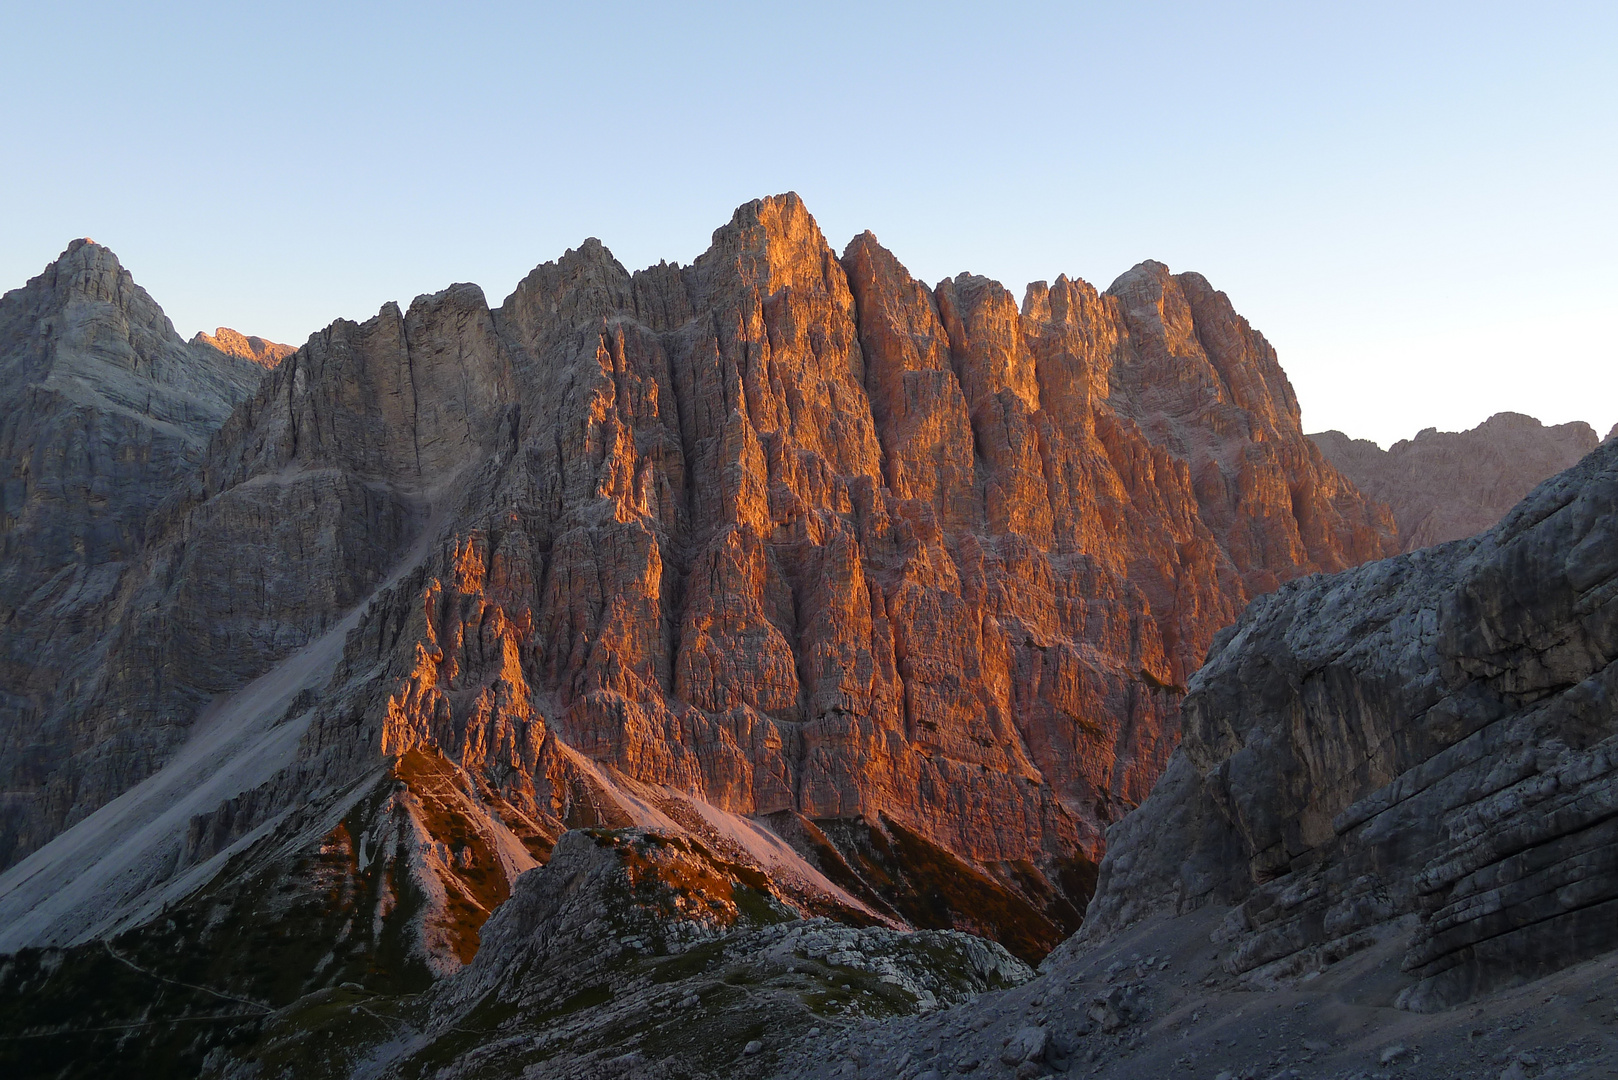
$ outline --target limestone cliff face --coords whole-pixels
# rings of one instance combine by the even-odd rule
[[[0,298],[0,378],[8,389],[0,398],[0,791],[0,866],[59,831],[73,797],[52,775],[72,757],[75,738],[56,721],[55,703],[103,663],[102,633],[116,618],[119,585],[148,538],[148,517],[181,476],[201,462],[209,436],[258,383],[262,368],[181,340],[161,310],[105,247],[78,239],[39,276]]]
[[[207,346],[227,355],[252,362],[266,368],[273,368],[282,360],[296,351],[296,347],[269,341],[258,336],[246,335],[228,327],[218,327],[213,336],[199,331],[191,340],[192,346]]]
[[[1114,829],[1086,934],[1102,935],[1167,902],[1184,911],[1212,899],[1236,904],[1219,937],[1226,969],[1260,982],[1307,975],[1394,933],[1404,935],[1405,1006],[1426,1010],[1588,958],[1618,945],[1612,914],[1618,895],[1613,827],[1618,627],[1618,446],[1610,442],[1537,489],[1488,533],[1333,576],[1294,583],[1254,603],[1191,682],[1181,746],[1149,801]]]
[[[1489,528],[1540,482],[1571,466],[1598,444],[1594,429],[1580,421],[1546,428],[1536,418],[1502,411],[1475,428],[1457,433],[1425,429],[1411,440],[1401,440],[1385,451],[1369,440],[1352,439],[1340,432],[1330,431],[1309,436],[1332,463],[1362,491],[1392,508],[1405,552],[1475,535]]]
[[[657,803],[661,791],[769,822],[850,895],[915,924],[929,917],[995,932],[994,913],[928,915],[886,889],[887,868],[924,862],[1017,909],[1036,955],[1073,926],[1105,828],[1146,796],[1177,740],[1181,689],[1214,638],[1251,597],[1293,577],[1381,557],[1397,546],[1388,513],[1350,487],[1300,432],[1296,402],[1270,348],[1202,278],[1143,263],[1105,293],[1064,278],[1031,286],[1020,307],[998,283],[967,275],[926,288],[866,233],[837,256],[795,195],[746,204],[693,264],[628,273],[595,241],[535,269],[497,310],[465,284],[359,323],[337,322],[279,365],[225,423],[196,478],[166,505],[102,675],[73,715],[102,771],[67,763],[81,812],[142,773],[113,751],[162,718],[173,746],[205,703],[341,626],[346,637],[329,676],[289,710],[307,724],[296,761],[258,800],[266,809],[344,787],[413,752],[447,760],[461,781],[539,837]]]

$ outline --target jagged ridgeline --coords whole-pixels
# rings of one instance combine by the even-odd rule
[[[1442,432],[1429,428],[1384,450],[1370,440],[1352,439],[1337,430],[1309,435],[1329,460],[1365,494],[1390,505],[1405,552],[1473,536],[1490,528],[1542,481],[1574,465],[1599,444],[1596,432],[1583,421],[1545,427],[1536,418],[1502,411],[1468,432]]]
[[[857,925],[971,930],[1035,961],[1079,924],[1108,826],[1145,798],[1177,741],[1179,700],[1216,634],[1253,597],[1303,573],[1338,570],[1397,550],[1393,518],[1344,480],[1302,433],[1295,397],[1270,347],[1202,277],[1143,262],[1103,292],[1068,278],[1030,285],[1020,307],[1000,284],[966,274],[926,288],[867,233],[836,255],[795,195],[743,205],[694,264],[626,272],[596,240],[534,270],[496,310],[469,284],[328,327],[271,369],[177,334],[106,249],[83,242],[0,304],[0,363],[16,391],[4,398],[0,685],[0,949],[73,945],[61,970],[148,978],[90,941],[113,938],[136,967],[278,1007],[323,986],[419,989],[477,955],[484,921],[569,828],[634,829],[701,848],[742,895]]]

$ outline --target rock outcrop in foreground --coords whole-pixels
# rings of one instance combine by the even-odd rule
[[[193,919],[194,907],[102,946],[26,951],[0,966],[7,1030],[34,1033],[34,1038],[0,1040],[0,1061],[17,1075],[100,1076],[115,1062],[158,1074],[287,1080],[366,1076],[524,1076],[762,1077],[789,1042],[864,1018],[914,1015],[1027,981],[1033,972],[996,943],[954,931],[897,932],[839,911],[837,919],[810,917],[777,880],[693,837],[628,828],[572,830],[559,840],[545,867],[526,874],[484,929],[485,944],[471,963],[437,984],[395,982],[338,938],[333,977],[277,1011],[265,1002],[282,994],[300,950],[327,944],[303,935],[285,939],[263,911],[247,932],[263,935],[259,949],[281,962],[206,954],[196,939],[222,936],[220,922]],[[344,859],[327,857],[324,871],[333,892],[343,891]],[[75,1029],[72,1039],[37,1038],[58,1025]],[[124,1037],[133,1022],[143,1033],[137,1046]],[[151,1023],[152,1016],[193,1020]]]
[[[1107,826],[1145,797],[1178,737],[1179,697],[1215,634],[1250,598],[1302,573],[1342,569],[1396,546],[1388,514],[1348,485],[1302,434],[1295,399],[1270,347],[1203,278],[1143,262],[1104,292],[1066,278],[1030,286],[1020,308],[999,284],[965,274],[927,289],[866,233],[837,257],[795,195],[744,205],[695,264],[626,272],[597,241],[535,269],[496,310],[469,284],[327,328],[271,371],[214,435],[208,455],[160,507],[152,537],[112,604],[104,657],[36,707],[61,740],[34,756],[15,800],[12,859],[34,853],[0,882],[0,943],[72,943],[122,925],[278,829],[329,828],[384,783],[411,790],[415,825],[354,822],[360,847],[407,834],[445,843],[416,784],[450,788],[484,841],[471,866],[412,839],[405,862],[421,877],[420,940],[434,967],[457,964],[513,878],[570,826],[642,824],[644,808],[672,801],[762,820],[840,887],[890,923],[978,930],[1036,959],[1078,924]],[[131,793],[168,831],[94,811],[144,781],[185,795],[185,808]],[[233,764],[227,779],[177,781],[206,745]],[[52,833],[78,821],[78,836],[34,852]]]
[[[1618,445],[1609,444],[1539,488],[1485,535],[1330,577],[1299,582],[1256,602],[1198,675],[1186,702],[1182,748],[1151,800],[1117,830],[1091,916],[1098,930],[1130,920],[1155,893],[1189,906],[1219,895],[1239,902],[1225,929],[1230,969],[1260,980],[1303,975],[1353,951],[1388,923],[1416,918],[1402,965],[1414,980],[1402,997],[1410,1008],[1438,1007],[1522,978],[1537,976],[1618,945],[1618,843],[1614,843],[1618,718]]]
[[[476,961],[423,996],[417,1030],[377,1047],[355,1039],[342,1048],[375,1075],[598,1076],[766,1076],[781,1047],[812,1032],[869,1018],[912,1015],[960,1003],[982,992],[1017,986],[1034,974],[1002,948],[975,936],[949,931],[900,932],[878,927],[857,928],[824,919],[798,919],[772,899],[763,880],[744,885],[747,876],[702,849],[638,831],[567,833],[545,868],[527,876],[487,926],[487,944]],[[343,1075],[327,1057],[331,1045],[300,1016],[271,1026],[242,1058],[299,1059],[277,1075]],[[467,1039],[468,1031],[484,1031],[499,1022],[499,1039]],[[217,1075],[244,1075],[248,1070],[226,1065]]]
[[[1618,937],[1618,443],[1608,443],[1537,489],[1485,535],[1287,586],[1254,602],[1193,678],[1185,704],[1183,742],[1147,802],[1113,828],[1085,928],[1043,962],[1039,979],[938,1015],[809,1041],[786,1052],[780,1076],[896,1075],[923,1078],[966,1072],[1034,1077],[1058,1070],[1111,1077],[1174,1075],[1460,1077],[1601,1076],[1618,1066],[1611,1036]]]
[[[1582,421],[1547,427],[1530,416],[1502,411],[1475,428],[1457,433],[1425,429],[1412,439],[1399,441],[1385,451],[1370,440],[1352,439],[1337,430],[1309,435],[1330,462],[1363,492],[1391,507],[1405,552],[1475,535],[1491,527],[1539,483],[1571,466],[1597,445],[1596,431]]]

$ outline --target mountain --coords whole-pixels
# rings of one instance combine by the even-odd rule
[[[1610,1035],[1618,944],[1615,749],[1618,733],[1618,444],[1607,443],[1537,489],[1485,534],[1329,576],[1296,581],[1254,601],[1238,623],[1219,637],[1185,697],[1183,741],[1148,800],[1112,829],[1084,929],[1043,962],[1040,977],[1004,994],[983,995],[945,1014],[805,1040],[785,1048],[780,1076],[833,1076],[851,1060],[871,1075],[963,1071],[968,1062],[1002,1063],[1028,1077],[1085,1063],[1088,1075],[1123,1077],[1191,1072],[1237,1076],[1386,1074],[1437,1077],[1597,1076],[1618,1066]]]
[[[263,368],[181,340],[158,306],[104,246],[77,239],[41,275],[0,298],[0,374],[9,389],[0,405],[0,792],[0,865],[10,864],[82,814],[54,765],[86,749],[84,738],[52,703],[100,670],[123,579],[149,538],[148,519],[179,478],[200,463],[211,435],[259,383]]]
[[[274,342],[255,336],[244,335],[229,327],[219,327],[212,336],[200,331],[191,340],[191,344],[210,347],[231,356],[252,362],[266,368],[271,368],[296,351],[295,347]]]
[[[264,1032],[263,1012],[351,983],[378,993],[422,993],[482,956],[490,916],[517,891],[556,880],[547,863],[588,828],[621,846],[633,830],[719,861],[712,873],[786,918],[828,916],[870,928],[971,930],[1035,961],[1079,924],[1108,828],[1147,796],[1176,743],[1185,681],[1247,601],[1301,575],[1350,567],[1398,547],[1391,516],[1345,481],[1301,431],[1296,400],[1271,348],[1202,277],[1143,262],[1103,292],[1067,278],[1030,285],[1020,307],[998,283],[964,274],[927,288],[866,233],[835,254],[796,195],[745,204],[693,264],[628,272],[595,240],[535,269],[497,309],[466,284],[318,332],[237,405],[152,514],[147,538],[108,604],[99,649],[27,722],[64,735],[29,758],[0,889],[0,949],[20,952],[13,982],[39,1003],[75,1002],[114,965],[234,996],[235,1021]],[[109,1031],[149,1003],[102,995]],[[149,1045],[200,1053],[183,1023]]]
[[[1428,428],[1410,440],[1401,440],[1385,451],[1369,440],[1352,439],[1335,430],[1309,436],[1333,465],[1368,495],[1391,506],[1405,552],[1474,535],[1489,528],[1542,481],[1574,464],[1597,445],[1596,432],[1582,421],[1545,428],[1537,419],[1516,413],[1502,411],[1475,428],[1457,434]]]

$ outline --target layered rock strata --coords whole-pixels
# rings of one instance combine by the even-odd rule
[[[62,715],[93,749],[42,765],[71,796],[52,819],[59,827],[159,768],[208,705],[341,628],[341,646],[285,712],[302,730],[295,761],[247,800],[255,813],[198,828],[231,844],[289,805],[339,797],[415,751],[449,762],[461,790],[486,792],[537,837],[667,792],[722,813],[766,817],[828,876],[884,916],[927,922],[891,885],[891,853],[917,852],[970,896],[995,896],[1007,919],[981,925],[965,904],[930,916],[942,925],[1034,927],[1026,950],[1038,956],[1075,924],[1105,827],[1146,796],[1177,738],[1180,690],[1218,630],[1251,597],[1303,572],[1339,569],[1393,550],[1392,520],[1341,478],[1301,433],[1295,400],[1269,346],[1202,278],[1144,262],[1102,293],[1079,281],[1031,285],[1021,307],[997,283],[967,275],[924,287],[867,233],[836,257],[797,198],[789,195],[744,205],[696,263],[628,273],[594,240],[531,273],[498,310],[462,284],[358,324],[338,321],[273,370],[222,427],[202,468],[165,506],[98,676]]]
[[[1530,416],[1502,411],[1475,428],[1459,433],[1427,429],[1384,450],[1373,442],[1330,431],[1308,436],[1330,461],[1364,493],[1390,505],[1405,552],[1477,534],[1489,528],[1539,483],[1571,466],[1598,444],[1595,431],[1582,421],[1547,427]]]
[[[117,621],[119,588],[150,537],[148,518],[181,476],[201,462],[209,437],[258,384],[263,368],[207,347],[184,343],[160,309],[109,250],[88,240],[77,240],[39,276],[0,297],[0,377],[8,388],[0,401],[0,792],[0,865],[7,865],[54,834],[77,815],[73,764],[86,745],[72,706],[61,705],[108,664],[104,633]],[[93,796],[100,802],[128,784],[116,779]]]
[[[1298,581],[1254,602],[1239,624],[1217,643],[1186,697],[1182,745],[1149,801],[1112,831],[1086,933],[1099,936],[1137,919],[1165,899],[1182,911],[1213,900],[1235,904],[1217,937],[1227,970],[1263,984],[1317,972],[1392,932],[1401,935],[1406,1008],[1433,1009],[1589,958],[1618,946],[1618,843],[1614,843],[1618,707],[1618,446],[1609,442],[1536,490],[1488,533],[1331,577]]]

